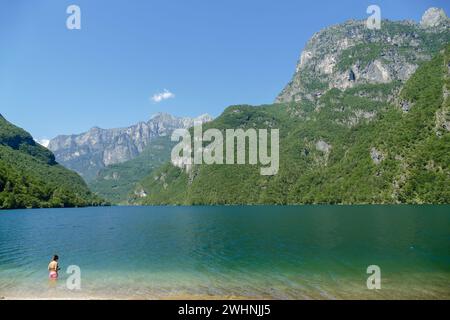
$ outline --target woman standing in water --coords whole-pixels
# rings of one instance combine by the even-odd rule
[[[55,280],[58,278],[58,272],[60,269],[58,263],[58,259],[59,259],[58,255],[54,255],[52,260],[49,264],[48,266],[49,276],[50,279]]]

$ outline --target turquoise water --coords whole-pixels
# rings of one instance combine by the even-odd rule
[[[450,299],[450,206],[310,206],[288,207],[121,207],[0,211],[0,298],[117,298],[128,299],[205,298],[330,299],[394,299],[405,298]],[[68,290],[65,283],[68,276],[65,271],[70,264],[81,267],[81,291]],[[62,270],[57,284],[47,280],[47,264],[54,253],[59,254]],[[378,265],[381,269],[381,290],[368,290],[366,269],[369,265]]]

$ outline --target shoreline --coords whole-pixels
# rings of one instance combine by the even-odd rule
[[[297,296],[286,297],[263,295],[221,295],[199,294],[184,293],[172,294],[115,294],[108,293],[102,294],[74,292],[73,294],[48,295],[44,294],[40,295],[24,294],[0,294],[0,301],[13,300],[94,300],[103,301],[101,300],[143,301],[175,301],[179,300],[188,301],[228,300],[233,301],[264,300],[268,301],[315,300],[359,300],[363,301],[378,300],[450,300],[450,292],[446,292],[440,291],[434,292],[424,289],[414,293],[410,292],[392,291],[388,293],[384,292],[368,292],[365,294],[357,291],[353,292],[344,292],[332,295],[326,294],[312,293],[308,294],[304,293]]]

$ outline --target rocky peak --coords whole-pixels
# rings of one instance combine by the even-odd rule
[[[410,21],[396,21],[382,20],[381,30],[372,30],[367,28],[365,20],[350,20],[343,23],[326,28],[319,32],[315,33],[306,45],[300,56],[293,78],[278,96],[275,102],[306,101],[314,102],[325,92],[332,88],[337,88],[343,90],[362,84],[373,84],[388,83],[394,81],[406,81],[415,71],[420,63],[429,60],[441,48],[450,41],[450,34],[448,27],[448,19],[442,9],[428,9],[421,24]],[[424,28],[424,26],[433,26],[438,24],[439,28]]]
[[[427,10],[426,11],[423,15],[420,24],[421,26],[427,28],[432,27],[437,27],[444,24],[448,24],[449,20],[444,10],[439,8],[432,7]]]
[[[194,119],[195,122],[205,123],[209,122],[213,120],[213,116],[212,118],[209,114],[203,114]]]
[[[154,114],[150,117],[149,121],[170,121],[176,119],[176,117],[168,113],[163,112],[159,112],[155,114]]]
[[[103,130],[102,128],[95,126],[96,127],[92,127],[89,131],[95,133],[95,132],[99,132]]]

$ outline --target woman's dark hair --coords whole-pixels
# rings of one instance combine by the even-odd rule
[[[58,255],[54,255],[53,258],[54,261],[57,261],[59,259]]]

